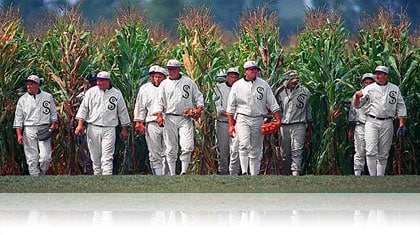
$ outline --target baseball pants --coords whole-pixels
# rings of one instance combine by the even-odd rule
[[[233,138],[229,137],[228,128],[229,126],[227,122],[216,121],[216,142],[218,154],[219,169],[220,175],[226,175],[230,173],[231,175],[235,175],[239,174],[239,158],[238,153],[237,138]]]
[[[243,174],[248,174],[248,167],[249,165],[251,175],[257,175],[259,174],[263,148],[263,143],[264,137],[261,131],[261,127],[263,123],[263,117],[252,117],[240,114],[238,114],[236,123],[235,127],[238,140],[239,148],[239,156],[241,168]]]
[[[44,126],[25,126],[23,130],[24,146],[24,152],[25,154],[29,172],[31,176],[36,176],[45,175],[48,170],[51,159],[52,149],[51,143],[51,139],[43,141],[39,141],[37,137],[37,133],[39,129],[44,128]]]
[[[163,134],[163,128],[158,125],[157,122],[147,122],[146,135],[145,137],[148,148],[149,154],[149,159],[153,174],[158,175],[162,175],[162,170],[164,162],[164,153],[165,147],[164,149]]]
[[[281,154],[283,158],[287,163],[287,161],[291,162],[290,168],[292,172],[296,172],[297,176],[301,172],[302,156],[305,141],[306,127],[306,123],[297,123],[295,124],[282,124],[280,129],[281,137]]]
[[[354,144],[355,148],[354,161],[354,173],[356,176],[360,176],[364,169],[364,167],[366,160],[366,153],[365,132],[365,125],[361,123],[360,123],[355,126],[354,133]]]
[[[166,115],[165,121],[165,125],[163,129],[163,133],[166,150],[166,154],[170,175],[175,175],[176,171],[175,167],[178,156],[179,146],[181,152],[179,157],[182,165],[181,173],[186,173],[188,168],[189,163],[191,159],[191,154],[194,149],[194,127],[192,119],[187,117],[172,115]]]
[[[88,124],[87,133],[87,141],[91,159],[92,160],[94,175],[112,175],[113,169],[113,157],[115,149],[116,133],[116,127],[105,127],[97,126],[92,124]]]
[[[383,176],[385,173],[388,158],[392,143],[393,131],[393,123],[392,119],[382,120],[375,119],[368,116],[366,121],[365,128],[366,154],[366,160],[370,176]]]

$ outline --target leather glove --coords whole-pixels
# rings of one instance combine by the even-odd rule
[[[400,137],[404,138],[406,137],[408,132],[405,126],[402,126],[398,128],[396,134],[397,138],[402,138]]]
[[[159,126],[162,127],[164,126],[164,120],[162,116],[162,113],[158,113],[157,116],[157,121]]]

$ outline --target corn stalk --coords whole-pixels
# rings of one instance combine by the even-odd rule
[[[0,105],[1,109],[0,120],[0,175],[13,175],[20,174],[24,171],[26,163],[25,158],[23,154],[22,147],[17,144],[15,132],[13,126],[15,107],[17,100],[24,91],[24,80],[28,75],[34,59],[34,51],[26,48],[32,48],[29,42],[24,36],[20,19],[13,14],[13,9],[9,9],[0,14],[2,25],[0,29]]]
[[[215,85],[217,72],[225,68],[225,58],[221,43],[221,38],[218,27],[214,22],[210,15],[210,9],[200,6],[197,8],[185,8],[179,19],[178,32],[180,36],[180,46],[177,53],[181,56],[180,60],[183,62],[186,74],[195,82],[202,93],[204,97],[205,105],[204,113],[195,123],[195,149],[192,155],[192,159],[191,163],[192,167],[191,171],[197,174],[211,174],[216,172],[215,163],[215,130],[214,126],[215,116],[215,106],[212,98],[214,93],[213,89]]]

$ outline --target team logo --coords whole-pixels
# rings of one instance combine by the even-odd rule
[[[297,108],[303,108],[304,106],[305,101],[306,99],[306,95],[302,94],[301,94],[297,97],[297,101],[298,103],[296,104]]]
[[[190,89],[191,89],[189,85],[184,85],[183,88],[183,93],[182,97],[185,99],[188,99],[190,95]]]
[[[397,92],[395,91],[390,91],[389,94],[390,100],[389,98],[389,102],[388,100],[389,104],[396,104],[397,98],[396,100],[397,94]]]
[[[108,108],[109,110],[113,110],[115,109],[117,105],[116,106],[117,102],[117,98],[113,96],[112,95],[109,99],[109,100],[110,105],[109,103]]]
[[[42,114],[46,114],[46,115],[51,113],[50,106],[50,101],[46,100],[42,102],[42,107],[44,108],[42,112],[44,113]]]
[[[257,93],[257,98],[258,100],[262,100],[264,96],[263,91],[264,93],[264,88],[262,87],[257,87],[256,90],[258,94]]]

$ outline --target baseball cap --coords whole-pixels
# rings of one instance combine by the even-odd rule
[[[160,73],[164,75],[164,76],[168,76],[168,73],[166,69],[162,67],[158,66],[157,66],[156,70],[153,72],[158,73]]]
[[[89,82],[93,82],[93,81],[97,80],[97,76],[95,72],[90,73],[87,77],[87,79]]]
[[[148,72],[149,74],[157,72],[157,70],[158,70],[160,66],[156,65],[154,65],[150,67]]]
[[[229,68],[226,73],[226,74],[233,73],[239,74],[239,70],[237,68],[233,67],[231,68]]]
[[[370,78],[374,80],[375,82],[376,76],[372,73],[365,73],[362,77],[361,81],[363,82],[365,79]]]
[[[110,80],[110,73],[105,71],[102,71],[97,74],[97,79],[108,80]]]
[[[375,69],[374,73],[378,72],[382,72],[386,74],[390,73],[389,72],[388,67],[384,66],[377,66]]]
[[[247,61],[246,63],[245,61],[243,68],[246,69],[251,69],[255,68],[259,69],[259,67],[257,66],[255,61]]]
[[[226,77],[227,74],[225,70],[223,69],[219,71],[217,75],[217,77]]]
[[[287,72],[286,71],[285,77],[288,81],[289,79],[289,82],[299,80],[299,75],[297,70],[291,70]]]
[[[36,75],[31,75],[24,81],[27,82],[33,82],[39,84],[40,84],[40,78]]]
[[[180,64],[178,60],[172,59],[167,62],[167,66],[165,66],[169,69],[174,68],[179,68],[180,66]]]

